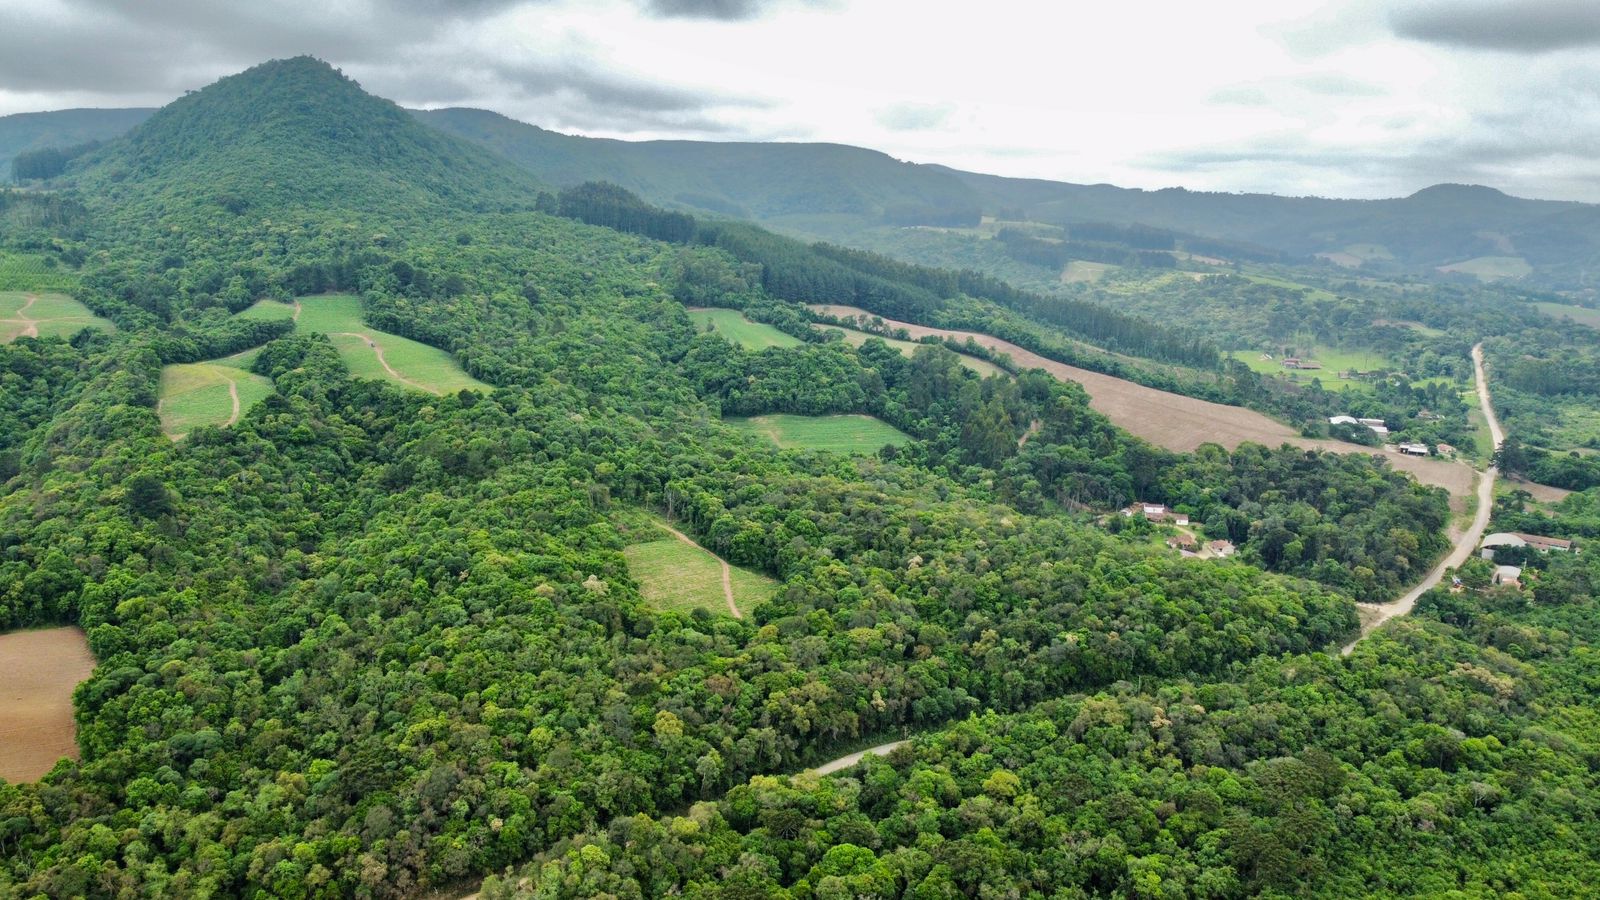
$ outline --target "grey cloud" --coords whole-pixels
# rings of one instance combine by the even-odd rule
[[[825,5],[828,0],[639,0],[646,11],[653,15],[664,18],[707,19],[725,21],[738,21],[756,18],[777,7],[789,3],[817,6]]]
[[[896,131],[920,131],[933,130],[943,126],[955,109],[954,105],[946,103],[935,104],[901,103],[879,110],[876,116],[878,122],[888,129]]]
[[[1579,47],[1600,46],[1600,6],[1589,0],[1521,0],[1517,2],[1492,2],[1488,0],[1444,0],[1425,5],[1397,11],[1390,16],[1391,27],[1398,37],[1449,46],[1532,54]]]
[[[159,101],[271,58],[311,54],[340,67],[374,93],[414,106],[469,105],[535,111],[541,124],[618,132],[679,129],[707,135],[722,129],[713,109],[762,106],[763,101],[718,92],[693,91],[624,75],[579,54],[535,59],[499,59],[465,37],[462,27],[520,6],[543,4],[550,0],[372,0],[360,5],[298,0],[273,5],[213,2],[209,0],[64,0],[52,16],[33,15],[0,6],[0,85],[11,91],[100,96],[109,104]]]

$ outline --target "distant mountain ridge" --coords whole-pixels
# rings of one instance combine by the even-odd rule
[[[0,175],[9,176],[13,159],[20,154],[43,149],[63,149],[96,141],[104,141],[120,136],[155,113],[155,108],[79,108],[42,112],[21,113],[0,117]]]
[[[937,165],[906,163],[874,150],[835,144],[662,141],[635,142],[564,135],[482,110],[458,108],[401,113],[393,104],[387,127],[408,118],[490,150],[545,184],[560,188],[594,180],[611,181],[664,205],[780,225],[790,231],[828,233],[807,220],[851,221],[862,227],[915,225],[958,226],[975,224],[980,214],[1060,225],[1087,223],[1137,224],[1267,249],[1297,260],[1321,259],[1351,268],[1421,272],[1487,260],[1507,260],[1530,267],[1529,283],[1552,288],[1585,288],[1600,269],[1600,206],[1576,202],[1516,198],[1488,186],[1437,184],[1403,198],[1359,200],[1200,192],[1179,188],[1147,190],[987,175]],[[45,134],[106,136],[143,118],[142,110],[74,110],[0,118],[0,154],[13,147],[36,149]]]

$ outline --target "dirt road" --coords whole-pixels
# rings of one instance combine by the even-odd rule
[[[811,770],[819,774],[828,774],[848,768],[857,764],[867,755],[884,756],[908,742],[907,740],[901,740],[880,745],[852,753],[815,767]]]
[[[731,581],[731,570],[729,564],[719,556],[707,550],[684,533],[665,523],[660,523],[662,527],[679,540],[715,558],[721,567],[721,580],[726,602],[730,613],[735,619],[743,619],[742,614],[735,603]]]
[[[1275,448],[1283,443],[1341,453],[1382,454],[1396,470],[1408,472],[1424,483],[1442,487],[1455,496],[1465,496],[1472,491],[1473,471],[1463,464],[1408,456],[1341,441],[1304,438],[1287,425],[1254,411],[1176,394],[1051,360],[1010,342],[981,333],[928,327],[884,319],[857,307],[818,304],[809,306],[813,311],[840,318],[862,317],[879,319],[892,328],[903,328],[914,338],[933,336],[972,341],[993,351],[1005,354],[1023,368],[1041,368],[1059,379],[1079,382],[1090,396],[1090,405],[1122,428],[1153,443],[1178,452],[1189,452],[1210,441],[1231,449],[1247,441]]]
[[[1367,612],[1359,636],[1341,649],[1341,654],[1348,656],[1359,642],[1390,619],[1410,613],[1421,595],[1438,585],[1448,569],[1457,568],[1471,556],[1486,529],[1492,510],[1494,486],[1498,471],[1491,465],[1479,478],[1476,492],[1477,504],[1472,524],[1458,538],[1450,553],[1428,573],[1422,581],[1397,600],[1387,604],[1359,604]],[[1504,439],[1504,434],[1491,402],[1480,343],[1472,349],[1479,401],[1497,450]]]

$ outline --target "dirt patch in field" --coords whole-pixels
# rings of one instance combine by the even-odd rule
[[[930,335],[965,340],[969,337],[982,346],[1008,355],[1022,368],[1040,368],[1061,379],[1079,382],[1090,396],[1091,406],[1122,428],[1157,445],[1179,452],[1190,452],[1205,443],[1215,443],[1231,449],[1246,441],[1273,447],[1284,443],[1342,453],[1382,454],[1395,469],[1410,473],[1422,483],[1443,487],[1453,494],[1468,494],[1473,490],[1474,472],[1464,464],[1401,455],[1340,441],[1303,438],[1287,425],[1256,412],[1167,392],[1051,360],[1004,340],[973,332],[935,328],[883,319],[890,328],[903,328],[915,339]],[[881,318],[861,309],[845,305],[810,305],[812,311],[841,318],[860,316]]]
[[[1519,477],[1510,477],[1506,478],[1512,489],[1525,491],[1530,494],[1535,501],[1548,504],[1558,503],[1573,492],[1567,489],[1539,484],[1527,481]]]
[[[0,777],[12,783],[34,781],[48,773],[61,757],[78,758],[72,694],[75,687],[88,678],[96,665],[83,632],[75,626],[0,634]]]

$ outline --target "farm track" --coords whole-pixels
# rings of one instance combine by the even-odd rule
[[[1383,604],[1357,604],[1368,613],[1357,638],[1341,648],[1341,655],[1349,656],[1361,641],[1390,619],[1409,614],[1422,594],[1438,585],[1448,569],[1459,567],[1469,558],[1487,527],[1492,510],[1494,486],[1498,471],[1491,465],[1480,475],[1477,487],[1477,505],[1472,523],[1457,539],[1452,551],[1432,569],[1423,580],[1395,601]],[[1490,430],[1496,451],[1504,440],[1504,433],[1493,408],[1484,367],[1482,344],[1477,344],[1472,350],[1479,402]]]
[[[704,552],[716,559],[720,566],[721,572],[721,580],[726,603],[730,613],[735,619],[742,619],[743,615],[735,603],[731,580],[731,567],[725,560],[700,545],[687,535],[670,525],[663,522],[661,526],[681,542]]]
[[[365,340],[383,369],[393,378],[397,381],[429,394],[439,396],[441,392],[411,380],[402,375],[387,362],[382,348],[375,339],[364,333],[352,332],[330,332],[329,335],[352,336]]]
[[[23,330],[19,336],[36,338],[39,336],[37,322],[26,314],[28,309],[32,307],[39,298],[36,293],[29,293],[23,306],[18,309],[17,314],[19,320],[31,323]]]
[[[1040,368],[1061,380],[1077,382],[1088,392],[1091,406],[1128,432],[1176,452],[1191,452],[1203,443],[1216,443],[1231,449],[1246,441],[1273,447],[1286,443],[1300,447],[1342,453],[1378,454],[1374,448],[1340,441],[1303,438],[1290,427],[1252,410],[1206,401],[1148,387],[1130,381],[1058,362],[1001,339],[975,332],[929,327],[882,318],[856,307],[819,304],[809,306],[810,310],[844,319],[855,317],[878,319],[891,328],[904,329],[915,339],[927,336],[968,340],[1010,357],[1015,364],[1025,368]],[[1395,454],[1383,454],[1393,468],[1410,473],[1420,482],[1441,487],[1456,496],[1467,496],[1473,488],[1473,470],[1466,465]]]

